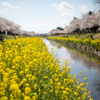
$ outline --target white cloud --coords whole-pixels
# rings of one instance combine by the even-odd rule
[[[50,5],[54,6],[58,11],[64,12],[60,15],[63,16],[75,16],[71,13],[75,10],[74,9],[69,3],[65,2],[62,2],[58,5],[53,3]]]
[[[21,9],[21,7],[19,6],[12,6],[10,3],[6,2],[1,2],[1,4],[9,7],[12,9],[14,8],[17,9]]]
[[[10,4],[6,2],[5,4],[5,2],[1,2],[3,6],[4,5],[5,5],[11,8],[12,8],[14,7]]]
[[[53,3],[51,5],[55,7],[57,7],[55,8],[59,11],[67,12],[65,11],[71,12],[75,9],[68,3],[66,2],[62,2],[58,5]]]
[[[5,13],[9,10],[5,9],[4,10],[0,10],[0,13]]]
[[[64,26],[69,24],[70,21],[67,19],[66,19],[56,22],[61,25],[65,25]]]
[[[15,7],[18,9],[21,9],[21,7],[19,6]]]
[[[87,11],[87,6],[85,5],[80,6],[78,7],[83,11]]]
[[[52,26],[52,24],[50,23],[45,23],[40,21],[40,22],[27,23],[18,23],[21,27],[21,29],[28,30],[28,31],[32,31],[37,29],[38,31],[45,30],[47,26],[48,27]]]
[[[42,26],[46,26],[46,24],[42,22],[36,22],[29,24],[32,26],[37,26],[35,27]]]
[[[60,15],[63,16],[72,16],[73,18],[74,14],[68,12],[64,12]]]
[[[42,26],[43,27],[49,25],[50,26],[52,24],[49,23],[39,22],[36,22],[32,23],[27,23],[26,25],[29,27],[33,26],[31,27],[35,26],[33,27],[38,27]],[[24,25],[25,25],[25,24],[24,23]]]

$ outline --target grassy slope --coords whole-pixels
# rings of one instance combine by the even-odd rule
[[[100,39],[100,33],[86,33],[86,34],[80,34],[80,35],[79,34],[70,34],[70,35],[68,35],[68,37],[72,37],[73,36],[77,38],[80,38],[82,35],[84,38],[89,38],[92,35],[94,39],[97,39],[97,38]],[[0,34],[0,36],[2,36],[4,39],[13,39],[16,38],[13,36],[12,35],[4,35],[4,34]],[[62,35],[57,35],[57,36],[62,36]],[[64,35],[63,36],[64,36]]]
[[[98,33],[92,33],[80,34],[81,35],[77,34],[70,34],[65,36],[72,37],[73,36],[77,38],[83,37],[84,38],[88,38],[92,36],[90,35],[92,35],[94,39],[100,39],[100,32]],[[55,37],[62,37],[66,35],[64,35],[55,35]]]
[[[15,37],[11,35],[7,35],[1,34],[0,35],[1,36],[5,39],[14,39]]]
[[[81,35],[77,34],[71,34],[67,36],[72,37],[73,36],[79,38],[82,36],[85,38],[88,38],[92,36],[90,35],[92,35],[94,39],[98,39],[96,38],[100,39],[100,33],[88,33],[84,34],[79,34]]]

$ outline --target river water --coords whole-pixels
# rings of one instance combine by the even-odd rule
[[[64,60],[68,59],[68,63],[70,63],[72,64],[68,66],[70,66],[72,71],[71,74],[74,75],[76,74],[74,73],[77,73],[76,77],[80,79],[79,80],[80,83],[84,81],[84,77],[86,77],[87,77],[87,79],[86,83],[88,83],[90,84],[86,87],[88,87],[88,92],[90,89],[91,93],[91,97],[95,100],[100,100],[100,96],[99,98],[100,94],[100,64],[95,57],[91,56],[90,58],[87,54],[83,54],[83,53],[78,51],[74,49],[69,48],[60,43],[48,40],[47,39],[43,39],[43,41],[47,46],[48,50],[51,54],[52,51],[51,50],[52,46],[54,48],[54,52],[57,56],[57,58],[58,56],[61,63],[59,63],[59,67],[60,66],[63,64],[63,60]],[[85,73],[85,76],[83,75],[81,78],[80,75],[81,75],[80,70],[83,74]],[[86,74],[85,71],[86,71],[87,71]]]

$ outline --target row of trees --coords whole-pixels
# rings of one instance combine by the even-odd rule
[[[0,17],[0,33],[12,35],[36,35],[33,31],[31,32],[26,31],[19,29],[22,27],[20,26],[19,25],[14,23],[15,22],[10,21],[7,19]]]
[[[82,17],[84,18],[78,19],[77,18],[73,20],[70,22],[70,26],[65,28],[66,33],[70,33],[75,32],[80,33],[84,32],[82,33],[91,32],[96,32],[100,26],[100,10],[98,13],[94,13],[90,11],[89,10],[89,14],[88,12],[87,14]]]
[[[63,30],[59,28],[55,29],[54,29],[50,31],[47,35],[54,35],[65,34],[64,28]]]
[[[89,14],[88,12],[87,14],[82,17],[84,18],[77,18],[73,17],[75,18],[71,21],[69,26],[66,26],[64,30],[56,29],[54,29],[48,33],[48,35],[60,33],[70,34],[71,33],[79,33],[77,34],[84,33],[93,32],[97,32],[97,31],[100,27],[100,10],[98,13],[94,13],[90,11],[89,10]]]

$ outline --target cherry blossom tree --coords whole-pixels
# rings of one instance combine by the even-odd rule
[[[20,35],[24,34],[29,35],[36,35],[36,33],[32,31],[33,32],[23,31],[25,30],[20,30],[21,25],[20,27],[19,25],[14,23],[15,22],[10,21],[7,19],[0,17],[0,30],[7,31],[9,35],[17,35],[15,34]]]
[[[100,28],[100,9],[98,13],[96,13],[97,24],[99,25]]]
[[[0,30],[6,30],[7,28],[5,21],[5,19],[1,17],[0,18]]]
[[[97,14],[93,13],[92,14],[88,13],[88,14],[84,16],[82,21],[81,24],[80,28],[81,30],[85,30],[87,32],[96,32],[99,27],[98,23],[98,19],[96,17]]]
[[[65,34],[65,31],[61,29],[57,28],[58,29],[54,29],[50,31],[47,35],[54,35]]]
[[[70,22],[70,26],[72,30],[72,32],[80,34],[80,24],[82,20],[80,19],[76,19],[78,18],[75,19]]]

